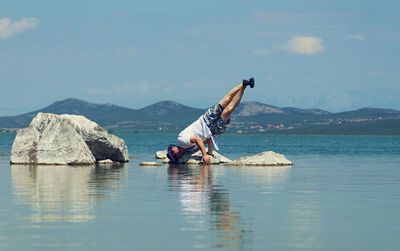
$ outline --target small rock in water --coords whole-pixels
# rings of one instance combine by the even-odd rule
[[[162,166],[162,164],[155,162],[142,162],[138,165],[143,166]]]
[[[167,157],[167,150],[162,150],[164,151],[157,151],[156,154],[156,159],[166,159]]]
[[[293,165],[293,163],[287,159],[284,155],[276,153],[272,151],[267,151],[251,156],[242,157],[231,162],[226,165],[232,165],[239,166],[243,165],[248,166],[289,166]]]
[[[104,164],[108,165],[112,164],[110,165],[115,164],[121,164],[119,162],[115,162],[109,159],[105,159],[107,160],[101,160],[96,163],[100,164]]]

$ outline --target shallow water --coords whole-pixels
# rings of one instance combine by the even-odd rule
[[[0,140],[0,250],[44,250],[58,248],[65,250],[187,250],[201,248],[213,249],[280,250],[399,250],[400,213],[400,137],[337,137],[233,135],[225,135],[220,138],[221,153],[230,158],[271,150],[284,154],[294,163],[294,167],[274,167],[180,166],[142,167],[137,164],[143,161],[154,161],[154,151],[161,150],[176,139],[174,135],[119,135],[127,142],[131,155],[140,156],[128,164],[116,167],[111,167],[9,166],[9,156],[14,135],[2,134]]]

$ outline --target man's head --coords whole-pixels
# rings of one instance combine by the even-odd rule
[[[177,162],[178,160],[182,155],[185,151],[185,149],[176,145],[172,144],[168,146],[167,153],[167,157],[174,162]]]

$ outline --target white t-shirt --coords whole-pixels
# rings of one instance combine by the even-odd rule
[[[194,146],[198,146],[194,143],[190,143],[190,139],[192,136],[197,137],[199,137],[203,142],[210,138],[211,136],[213,143],[213,144],[216,150],[219,150],[217,143],[216,137],[213,135],[205,122],[202,117],[201,115],[197,120],[183,130],[178,136],[178,143],[181,147],[185,148],[189,148]]]

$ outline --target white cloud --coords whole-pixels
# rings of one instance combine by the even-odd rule
[[[166,92],[171,92],[174,88],[174,86],[172,85],[166,85],[161,89],[164,90]]]
[[[139,91],[145,93],[143,92],[148,92],[151,87],[150,84],[146,83],[142,84],[137,87]]]
[[[252,52],[253,55],[263,57],[261,56],[265,56],[281,51],[285,51],[290,53],[306,55],[315,55],[323,51],[325,48],[323,45],[323,40],[320,38],[308,36],[293,36],[290,40],[283,44],[279,44],[275,45],[268,49],[266,48],[262,48],[254,49]]]
[[[39,23],[39,20],[36,18],[24,18],[19,21],[11,21],[11,19],[7,18],[1,18],[0,21],[0,37],[1,39],[5,39],[9,37],[18,33],[20,33],[26,30],[35,28]]]
[[[363,35],[357,34],[350,34],[346,36],[348,38],[354,40],[362,41],[366,39],[365,38]]]
[[[185,32],[190,36],[197,37],[201,35],[201,33],[202,33],[200,29],[196,29],[192,28],[193,29],[189,29]]]
[[[294,37],[293,37],[288,41],[284,47],[288,52],[297,54],[310,55],[315,55],[324,50],[323,41],[322,39],[316,37],[306,36],[296,36]]]
[[[112,93],[126,95],[134,94],[139,93],[145,93],[154,88],[155,86],[148,83],[148,82],[137,84],[139,83],[130,83],[122,85],[116,85],[112,87]]]
[[[98,88],[86,88],[82,89],[84,90],[88,93],[92,95],[108,95],[112,94],[111,91],[107,90],[103,90]]]
[[[262,48],[258,48],[258,49],[253,50],[253,55],[258,56],[267,56],[267,55],[271,54],[271,50]]]
[[[95,87],[83,88],[82,90],[91,95],[128,95],[137,94],[141,95],[150,91],[153,89],[158,88],[158,84],[151,84],[147,82],[143,82],[145,83],[129,83],[120,85],[116,85],[110,86],[106,88],[99,87]]]
[[[183,84],[183,87],[187,89],[198,88],[203,88],[212,86],[212,85],[216,82],[210,79],[200,79],[202,80],[192,81],[188,81]]]

